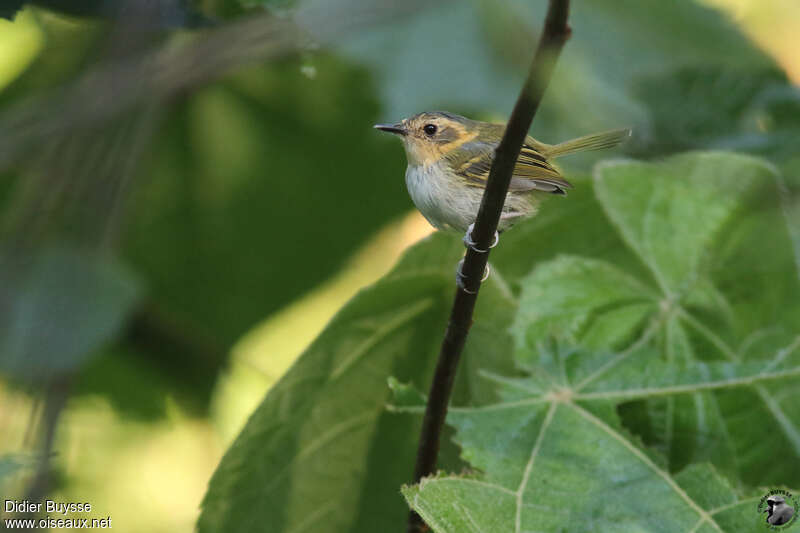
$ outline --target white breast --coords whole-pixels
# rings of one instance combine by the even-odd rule
[[[460,183],[456,177],[448,178],[440,164],[426,166],[418,165],[408,165],[405,176],[407,188],[414,204],[430,223],[439,230],[451,229],[462,233],[466,231],[469,225],[474,222],[482,199],[483,189],[478,187],[471,187]],[[536,199],[529,193],[508,193],[499,225],[501,231],[510,228],[517,220],[536,214]]]
[[[481,190],[476,188],[460,186],[458,182],[447,178],[445,173],[438,164],[424,166],[420,165],[408,166],[405,177],[407,188],[414,204],[430,223],[439,230],[454,229],[458,231],[466,231],[467,226],[474,220],[481,200]]]

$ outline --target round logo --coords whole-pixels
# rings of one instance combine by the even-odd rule
[[[800,502],[790,491],[779,489],[775,489],[770,491],[761,498],[759,502],[758,509],[759,514],[763,516],[764,523],[767,529],[782,530],[790,527],[798,520],[798,511],[800,511]]]

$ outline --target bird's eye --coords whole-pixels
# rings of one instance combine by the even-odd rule
[[[426,134],[430,136],[434,135],[437,131],[437,126],[433,124],[426,124],[423,128],[423,130]]]

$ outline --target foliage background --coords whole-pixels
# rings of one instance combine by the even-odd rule
[[[263,2],[223,0],[165,6],[145,17],[115,1],[2,5],[0,25],[0,207],[2,214],[0,329],[0,477],[5,493],[23,496],[36,474],[47,427],[55,427],[53,470],[46,487],[58,499],[89,502],[124,531],[183,531],[193,529],[212,472],[259,402],[344,303],[387,272],[405,249],[430,231],[412,209],[401,178],[405,164],[398,144],[375,133],[370,125],[436,107],[487,119],[505,118],[527,65],[546,4],[509,1],[450,2],[434,7],[353,2]],[[732,319],[726,341],[739,348],[751,332],[766,331],[754,358],[787,345],[799,329],[795,252],[800,246],[798,215],[800,112],[798,46],[800,10],[792,0],[681,2],[587,0],[574,5],[569,42],[532,133],[549,142],[629,124],[637,132],[625,155],[655,160],[688,149],[728,149],[763,157],[778,169],[786,187],[779,195],[757,186],[744,189],[729,212],[724,234],[710,236],[723,266],[713,281],[735,305],[727,318],[716,307],[698,316],[713,327]],[[239,441],[212,487],[200,529],[247,527],[253,505],[241,488],[278,472],[272,505],[255,517],[268,532],[302,528],[308,516],[327,520],[332,531],[367,530],[401,523],[405,510],[398,486],[410,475],[418,415],[386,412],[388,375],[425,389],[449,305],[459,239],[439,235],[416,248],[378,285],[359,293],[293,369],[303,387],[284,381],[252,419],[250,438]],[[617,152],[563,161],[578,187],[566,200],[547,202],[539,218],[509,233],[493,257],[497,272],[483,292],[456,403],[476,406],[498,401],[497,385],[482,375],[518,375],[526,363],[509,331],[534,266],[563,253],[607,260],[648,284],[653,276],[607,219],[589,175],[594,163]],[[269,22],[289,11],[317,43],[274,58],[267,48],[245,55],[247,40],[219,39],[201,55],[169,59],[168,77],[135,60],[151,49],[177,51],[208,33],[253,21]],[[637,435],[675,471],[702,459],[666,446],[659,426]],[[618,408],[628,427],[671,406],[629,402]],[[790,484],[790,476],[759,480],[718,464],[738,490],[765,483]],[[467,467],[450,442],[443,467],[456,473]],[[86,74],[120,64],[99,86],[83,85]],[[299,456],[313,458],[294,469],[272,471],[271,463]],[[251,468],[259,456],[266,462],[252,479],[241,480],[234,472]],[[697,205],[692,190],[680,190],[672,200],[679,205]],[[381,345],[368,345],[375,330],[388,335]],[[330,493],[350,494],[331,508]],[[274,42],[294,44],[293,37],[278,33]],[[796,404],[796,389],[788,389],[785,400]],[[737,451],[719,459],[742,460]]]

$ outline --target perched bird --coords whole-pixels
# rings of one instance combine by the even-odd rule
[[[494,124],[472,120],[452,113],[436,111],[420,113],[395,124],[377,124],[374,128],[401,136],[404,143],[408,164],[405,176],[407,188],[415,205],[434,227],[441,230],[453,229],[463,233],[475,221],[495,152],[505,130],[505,124]],[[538,195],[546,193],[564,195],[566,189],[572,187],[551,163],[552,159],[571,153],[609,148],[617,145],[630,136],[630,129],[620,129],[579,138],[555,145],[544,144],[528,136],[525,141],[516,163],[498,229],[502,232],[521,219],[535,215]]]
[[[768,507],[765,511],[768,513],[767,522],[772,525],[782,525],[788,523],[794,514],[795,510],[792,506],[786,504],[784,497],[779,495],[771,495],[767,501]]]

